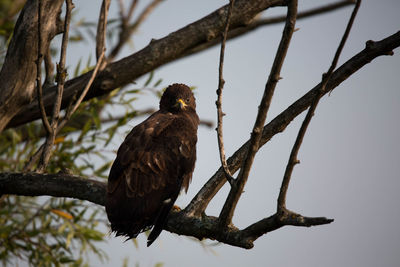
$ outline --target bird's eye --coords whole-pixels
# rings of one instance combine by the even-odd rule
[[[190,98],[187,98],[186,101],[188,104],[190,102]]]

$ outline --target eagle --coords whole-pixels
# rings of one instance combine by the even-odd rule
[[[166,222],[169,213],[182,189],[188,190],[195,164],[196,156],[197,131],[199,123],[194,95],[188,86],[176,83],[167,87],[162,96],[159,105],[159,109],[144,121],[133,128],[119,148],[109,174],[106,197],[106,212],[111,225],[111,231],[116,233],[116,236],[124,236],[128,239],[135,238],[139,234],[152,228],[147,240],[147,246],[151,245],[160,234]]]

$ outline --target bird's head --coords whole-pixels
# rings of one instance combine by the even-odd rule
[[[173,84],[168,86],[162,96],[160,102],[160,110],[171,112],[175,113],[178,112],[186,111],[191,109],[195,111],[196,107],[195,99],[192,92],[189,87],[183,84]]]

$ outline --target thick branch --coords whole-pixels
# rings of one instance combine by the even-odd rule
[[[11,194],[27,196],[40,196],[45,195],[57,197],[67,197],[90,201],[96,204],[103,205],[105,204],[106,183],[93,180],[62,173],[56,174],[19,173],[0,173],[0,195],[5,194]]]
[[[332,220],[321,218],[306,218],[294,213],[289,214],[281,220],[278,220],[276,215],[264,219],[257,222],[242,230],[240,230],[233,226],[229,226],[221,231],[219,227],[218,218],[211,216],[204,216],[200,218],[191,216],[182,211],[174,209],[170,213],[168,221],[165,230],[182,235],[192,236],[201,239],[207,238],[228,244],[248,249],[253,247],[253,241],[264,234],[275,230],[285,225],[308,226],[330,223]],[[12,194],[28,196],[40,196],[44,195],[58,197],[70,197],[89,201],[99,205],[105,205],[106,187],[105,183],[66,174],[9,173],[0,173],[0,195],[5,194]]]
[[[179,58],[192,48],[217,37],[224,29],[226,15],[228,7],[224,6],[205,17],[174,32],[159,40],[154,40],[146,47],[134,54],[109,65],[97,76],[86,98],[87,99],[102,95],[107,94],[114,89],[127,84],[138,78],[144,74],[160,66]],[[284,0],[237,0],[232,13],[230,29],[234,29],[246,25],[260,12],[270,7],[284,4]],[[67,107],[70,100],[76,92],[81,93],[91,72],[89,72],[66,82],[63,98],[63,108]],[[40,118],[36,101],[34,101],[30,104],[25,106],[19,113],[6,127],[14,127]],[[47,113],[52,109],[55,89],[53,86],[45,92],[44,100]]]
[[[0,133],[11,119],[25,106],[30,103],[35,93],[36,67],[37,51],[38,43],[37,39],[38,17],[37,10],[38,0],[34,1],[27,1],[17,20],[13,34],[13,37],[8,47],[6,57],[0,73]],[[58,33],[57,22],[63,0],[42,0],[43,4],[43,14],[47,14],[41,18],[41,28],[42,46],[41,54],[44,55],[48,50],[50,42],[54,36]],[[40,118],[40,113],[37,108],[38,104],[35,101],[34,108],[37,112],[36,119]]]
[[[252,21],[247,25],[233,29],[228,32],[227,40],[231,40],[244,35],[248,33],[252,32],[260,27],[274,24],[281,23],[286,21],[286,15],[282,16],[263,18],[257,18]],[[354,0],[345,0],[334,3],[311,9],[305,11],[299,12],[297,16],[297,20],[313,16],[322,14],[354,4]],[[201,44],[193,48],[182,56],[186,56],[197,53],[214,46],[219,44],[220,41],[217,39],[213,39],[203,44]]]
[[[326,90],[323,94],[334,89],[341,83],[361,68],[376,58],[383,55],[392,55],[394,49],[400,46],[400,31],[380,41],[367,41],[366,48],[350,59],[335,71],[333,73],[330,80],[326,86]],[[260,147],[270,140],[273,136],[285,130],[292,120],[309,107],[320,89],[321,84],[318,84],[301,98],[296,101],[264,127],[261,138]],[[222,168],[220,168],[203,187],[193,199],[186,209],[191,214],[199,216],[204,212],[208,204],[214,196],[221,188],[225,182]],[[249,140],[237,150],[228,160],[228,167],[233,175],[238,170],[246,155],[249,145]]]
[[[42,51],[42,33],[41,35],[42,29],[41,25],[42,15],[42,11],[43,7],[42,2],[41,0],[38,0],[38,5],[37,3],[38,9],[38,19],[37,26],[38,30],[37,31],[38,35],[37,42],[38,47],[37,48],[36,73],[36,79],[37,95],[39,107],[40,112],[42,121],[44,128],[49,135],[51,132],[51,127],[44,108],[43,99],[43,95],[41,75],[42,62],[43,56]]]

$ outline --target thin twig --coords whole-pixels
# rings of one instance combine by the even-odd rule
[[[38,172],[43,172],[45,169],[50,159],[53,146],[57,130],[58,123],[59,119],[59,115],[61,107],[62,97],[64,89],[64,85],[67,74],[65,67],[66,57],[66,53],[68,42],[69,27],[71,16],[71,11],[74,6],[73,5],[72,0],[66,0],[66,12],[64,26],[64,31],[62,39],[61,51],[60,56],[60,61],[57,65],[57,93],[55,103],[53,107],[50,129],[47,136],[43,149],[39,162],[37,169]]]
[[[217,117],[218,121],[217,126],[217,135],[219,150],[221,164],[225,173],[225,177],[232,187],[235,181],[230,172],[227,165],[224,146],[223,135],[223,116],[225,115],[222,110],[222,93],[225,82],[223,78],[223,71],[224,57],[225,47],[232,11],[234,4],[234,0],[230,0],[230,4],[228,9],[225,28],[222,37],[220,53],[219,68],[219,79],[217,93],[217,99],[216,103],[217,111]]]
[[[131,18],[136,7],[138,2],[138,0],[134,0],[132,1],[127,14],[126,13],[126,17],[129,23],[130,18]]]
[[[393,50],[400,47],[400,31],[399,31],[379,41],[368,41],[365,48],[344,63],[334,71],[329,82],[326,86],[325,94],[330,90],[336,89],[339,85],[366,65],[381,56],[388,55],[393,55]],[[298,99],[268,123],[264,126],[259,148],[267,143],[276,135],[283,132],[292,121],[299,115],[310,107],[321,87],[321,83],[319,83]],[[210,202],[223,186],[226,181],[222,168],[219,168],[200,190],[185,209],[193,216],[201,216],[204,212]],[[247,154],[248,149],[250,145],[250,140],[248,140],[227,159],[228,167],[233,174],[240,168]]]
[[[51,130],[50,124],[48,120],[44,106],[43,99],[43,93],[41,77],[41,65],[43,57],[42,51],[42,38],[41,29],[42,7],[42,1],[40,0],[38,2],[38,58],[36,63],[37,69],[37,76],[36,80],[37,84],[37,94],[39,107],[44,128],[48,134],[52,131]]]
[[[106,33],[106,31],[108,12],[110,4],[110,0],[103,0],[99,17],[97,29],[96,42],[96,59],[98,60],[105,47]]]
[[[124,0],[118,0],[119,8],[119,13],[121,21],[121,25],[122,31],[126,28],[130,20],[137,5],[138,1],[139,0],[132,0],[128,11],[125,15],[124,10],[125,12]]]
[[[154,0],[150,3],[149,3],[139,15],[137,19],[131,24],[127,25],[135,7],[137,3],[134,1],[131,6],[125,20],[127,24],[121,24],[121,31],[119,35],[119,39],[117,44],[116,45],[112,50],[109,56],[108,57],[108,61],[112,61],[117,55],[120,51],[123,46],[129,39],[129,38],[138,28],[149,15],[163,0]]]
[[[322,75],[321,86],[312,103],[300,128],[295,142],[292,149],[286,168],[280,191],[278,199],[277,208],[277,213],[282,213],[282,211],[286,210],[286,196],[289,184],[294,167],[300,161],[296,158],[309,124],[314,114],[316,108],[321,98],[325,93],[327,84],[336,66],[341,53],[348,37],[355,18],[357,14],[361,1],[362,0],[357,0],[356,5],[355,5],[344,34],[338,47],[330,67],[327,73]]]
[[[53,85],[53,77],[54,65],[52,62],[50,49],[50,45],[49,48],[47,50],[45,56],[44,54],[45,71],[46,75],[45,78],[44,87],[45,89]]]
[[[59,123],[56,131],[55,136],[57,136],[61,130],[67,123],[82,101],[86,95],[90,87],[93,82],[96,75],[97,75],[98,71],[104,60],[104,56],[105,54],[103,49],[103,53],[100,56],[99,60],[96,65],[94,70],[85,88],[77,102],[72,106],[68,109],[63,119]],[[25,165],[23,169],[24,173],[30,171],[35,163],[39,158],[43,152],[46,142],[44,145],[43,143],[35,153]]]
[[[77,109],[85,97],[97,74],[103,62],[105,53],[105,49],[104,49],[99,58],[93,71],[91,76],[82,93],[79,98],[75,103],[69,110],[65,116],[60,124],[60,129],[65,126],[66,122],[67,123],[71,116]]]
[[[85,97],[91,86],[99,70],[105,67],[104,63],[105,51],[106,51],[105,42],[107,28],[107,24],[108,10],[110,4],[110,0],[103,0],[101,11],[102,14],[99,15],[97,36],[96,37],[96,55],[101,47],[101,51],[98,56],[96,65],[85,87],[80,96],[74,105],[70,105],[68,108],[65,116],[60,124],[59,131],[63,128],[69,120],[72,115],[77,109]]]
[[[258,150],[263,128],[267,115],[275,88],[277,83],[280,78],[280,73],[289,45],[294,29],[297,13],[297,0],[288,1],[288,6],[287,19],[279,46],[265,88],[251,136],[249,149],[247,155],[236,180],[236,188],[232,186],[219,217],[220,219],[221,227],[231,224],[232,219],[236,206],[246,184],[255,155]]]

